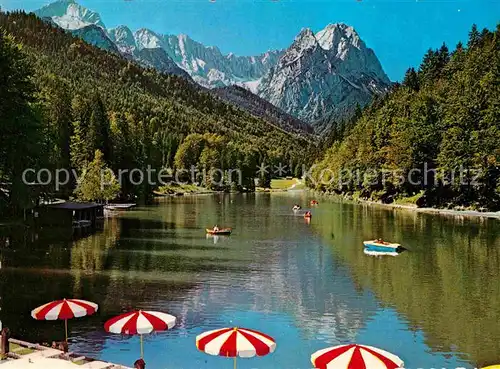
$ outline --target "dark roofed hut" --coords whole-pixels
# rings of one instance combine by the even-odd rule
[[[38,208],[38,224],[46,226],[69,227],[74,226],[78,227],[83,226],[88,226],[95,227],[97,220],[104,218],[104,205],[93,203],[71,202],[63,202],[65,203],[51,204],[42,206]]]

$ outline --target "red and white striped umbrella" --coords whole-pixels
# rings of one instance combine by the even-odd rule
[[[43,305],[33,310],[31,314],[34,319],[39,320],[65,320],[65,336],[67,341],[68,337],[67,326],[67,319],[82,317],[94,314],[98,309],[98,305],[92,302],[78,299],[64,299],[51,302]]]
[[[94,314],[98,309],[98,305],[92,302],[76,299],[64,299],[62,300],[54,301],[41,306],[33,310],[31,314],[34,319],[41,320],[65,320]]]
[[[236,369],[236,357],[248,358],[256,356],[263,356],[273,352],[276,348],[276,344],[273,338],[258,331],[242,328],[224,328],[210,331],[197,336],[196,343],[198,349],[208,354],[235,358],[234,366]]]
[[[170,329],[174,327],[177,319],[173,316],[162,312],[146,311],[139,310],[120,315],[109,320],[105,324],[105,330],[112,333],[121,334],[133,335],[140,334],[138,335],[148,334],[154,331],[162,331]]]
[[[342,345],[328,348],[315,352],[311,357],[312,364],[318,369],[396,369],[404,367],[403,361],[395,355],[375,347],[353,344],[348,345]]]
[[[172,329],[176,323],[176,317],[165,313],[152,311],[144,311],[140,310],[126,313],[115,317],[107,321],[104,327],[106,331],[117,334],[136,335],[140,335],[141,341],[141,358],[143,358],[143,335],[151,333],[155,331],[162,331]]]

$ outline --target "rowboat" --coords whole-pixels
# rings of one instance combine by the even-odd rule
[[[313,205],[317,205],[320,203],[316,200],[311,200],[310,204]]]
[[[373,240],[371,241],[364,241],[363,243],[366,249],[370,250],[371,251],[382,251],[380,252],[389,251],[396,251],[401,249],[401,245],[397,243],[391,243],[380,240]]]
[[[224,229],[220,229],[217,231],[216,231],[212,229],[206,229],[206,233],[212,235],[229,235],[232,233],[232,229],[230,228],[226,228]]]
[[[302,208],[298,205],[295,205],[292,209],[293,211],[297,211],[301,209]]]
[[[311,218],[312,216],[313,215],[309,212],[308,212],[304,214],[304,218]]]

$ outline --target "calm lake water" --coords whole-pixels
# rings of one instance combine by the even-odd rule
[[[261,330],[277,340],[277,351],[268,357],[239,360],[238,367],[244,369],[310,368],[310,354],[319,349],[338,344],[354,342],[378,346],[399,355],[409,368],[469,368],[500,362],[500,221],[476,218],[448,217],[357,205],[336,203],[321,199],[310,224],[290,210],[294,203],[308,204],[310,199],[306,193],[288,194],[216,195],[165,199],[153,206],[136,209],[106,220],[103,230],[75,241],[71,235],[53,231],[31,232],[0,230],[0,318],[16,337],[39,342],[50,342],[64,337],[64,323],[36,322],[29,317],[31,309],[48,301],[65,297],[77,297],[97,302],[101,308],[96,316],[70,321],[71,351],[131,366],[139,355],[139,340],[104,333],[103,324],[108,318],[134,307],[168,312],[178,317],[178,326],[173,330],[145,338],[145,357],[148,369],[209,369],[232,368],[232,360],[207,355],[196,350],[195,336],[207,330],[228,326],[239,326]],[[400,242],[409,250],[396,257],[374,257],[363,254],[362,241],[378,237]],[[227,238],[206,238],[204,228],[216,225],[234,227],[234,234]]]

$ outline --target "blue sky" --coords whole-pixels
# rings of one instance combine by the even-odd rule
[[[288,47],[298,32],[305,26],[317,32],[329,23],[344,22],[354,27],[368,46],[374,50],[386,72],[392,80],[400,80],[409,66],[417,66],[428,47],[438,48],[444,41],[453,48],[459,40],[466,41],[471,25],[476,22],[480,28],[485,27],[493,29],[500,20],[500,0],[360,0],[276,0],[218,0],[214,3],[204,0],[78,0],[80,4],[100,13],[105,25],[110,28],[122,24],[129,26],[133,31],[144,26],[160,33],[184,33],[206,45],[216,45],[225,53],[233,52],[238,55],[254,55],[268,50]],[[1,8],[34,10],[49,2],[45,0],[0,0]]]

